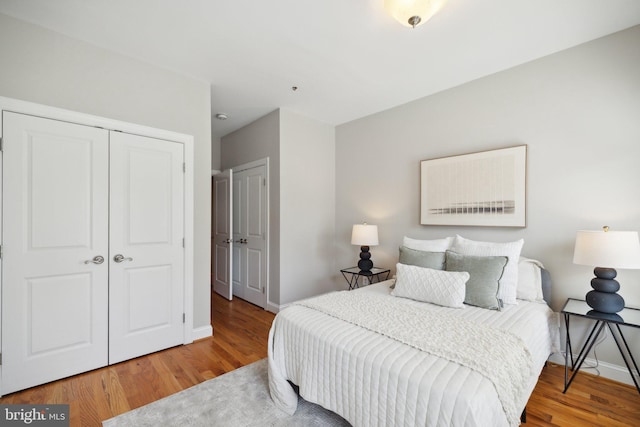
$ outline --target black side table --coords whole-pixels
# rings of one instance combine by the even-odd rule
[[[342,269],[340,270],[342,274],[345,279],[349,284],[349,290],[359,288],[359,280],[362,276],[368,278],[370,284],[374,283],[373,278],[375,277],[377,282],[389,279],[388,278],[391,270],[387,269],[374,267],[369,271],[362,271],[357,267],[349,267],[351,268]],[[381,279],[381,275],[385,275],[384,278]]]
[[[640,393],[639,380],[632,367],[638,372],[638,367],[620,327],[621,325],[626,326],[640,328],[640,309],[630,308],[625,308],[617,314],[609,314],[594,311],[585,301],[569,298],[561,312],[564,314],[566,330],[565,369],[565,385],[563,393],[567,391],[587,356],[605,327],[608,327],[628,370],[639,393]],[[594,320],[595,322],[587,339],[583,345],[576,360],[574,361],[571,345],[569,330],[571,316],[576,316]],[[571,369],[573,373],[570,379],[568,378],[569,360],[571,361]]]

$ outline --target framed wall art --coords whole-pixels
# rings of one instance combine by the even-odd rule
[[[527,145],[420,161],[420,186],[421,224],[426,225],[499,226],[504,227],[526,227],[526,171]]]

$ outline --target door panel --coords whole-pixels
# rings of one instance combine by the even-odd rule
[[[110,166],[111,176],[110,209],[110,243],[109,266],[110,281],[109,308],[109,363],[111,364],[182,343],[184,339],[184,283],[183,279],[184,259],[183,237],[184,233],[183,149],[181,144],[134,135],[114,132],[111,136]]]
[[[214,246],[215,264],[216,268],[215,273],[214,290],[219,294],[230,300],[233,298],[232,281],[232,269],[233,259],[232,252],[233,244],[231,238],[233,222],[233,207],[231,199],[232,195],[232,170],[227,170],[215,176],[214,177],[214,191],[215,199],[214,222]]]
[[[2,394],[8,393],[103,366],[107,364],[108,328],[108,284],[107,263],[90,262],[97,256],[108,257],[108,131],[100,129],[20,114],[3,112],[3,177],[2,342]]]
[[[266,308],[266,278],[267,272],[266,263],[266,207],[267,203],[266,192],[266,167],[262,165],[237,172],[234,181],[234,206],[235,210],[234,218],[234,241],[238,247],[234,252],[234,294],[241,298],[261,307]]]
[[[241,172],[233,175],[232,201],[233,209],[233,225],[232,229],[233,253],[232,274],[233,294],[241,299],[245,299],[244,291],[246,258],[243,243],[245,224],[244,218],[246,207],[245,195],[244,174]]]

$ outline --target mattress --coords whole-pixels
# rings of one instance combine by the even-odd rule
[[[297,403],[297,395],[290,383],[298,386],[300,396],[339,414],[354,426],[505,426],[510,425],[492,379],[475,370],[419,350],[396,340],[301,305],[292,305],[279,313],[273,323],[269,339],[269,375],[271,396],[278,407],[289,413],[294,413]],[[518,410],[523,410],[546,360],[552,352],[558,351],[558,317],[545,303],[521,301],[501,311],[488,310],[470,306],[459,310],[390,296],[408,305],[419,305],[435,313],[450,314],[478,323],[510,332],[520,338],[531,354],[532,367],[523,397],[517,403]],[[389,294],[391,281],[386,281],[350,292]]]

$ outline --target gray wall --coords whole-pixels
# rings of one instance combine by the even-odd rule
[[[269,217],[270,221],[269,232],[269,289],[268,302],[278,305],[280,298],[279,288],[280,244],[280,111],[276,110],[269,114],[244,127],[221,138],[221,169],[225,170],[260,159],[269,158]]]
[[[335,273],[334,254],[335,214],[335,132],[334,127],[281,109],[280,172],[281,255],[280,262],[280,304],[286,304],[301,299],[327,292],[335,289],[334,284],[326,279]]]
[[[221,148],[222,168],[226,169],[266,157],[270,157],[270,281],[268,301],[271,309],[278,310],[280,306],[299,299],[326,292],[335,288],[335,283],[326,279],[334,274],[335,170],[335,132],[333,127],[285,110],[277,110],[222,138]]]
[[[194,148],[195,159],[194,184],[195,211],[194,274],[194,328],[210,326],[210,204],[211,191],[210,182],[211,154],[210,89],[208,83],[185,77],[15,19],[0,14],[0,95],[66,109],[192,135],[195,141]]]
[[[380,246],[372,248],[372,257],[377,265],[392,267],[397,261],[397,250],[403,235],[419,238],[436,238],[458,234],[475,240],[509,241],[524,237],[523,255],[541,260],[550,271],[554,279],[553,308],[559,311],[567,297],[585,298],[593,268],[572,264],[573,247],[576,231],[580,229],[596,230],[606,224],[617,230],[640,230],[640,224],[640,40],[640,25],[612,35],[338,127],[336,133],[336,232],[337,260],[345,266],[352,264],[357,255],[357,249],[349,244],[351,224],[366,221],[379,226]],[[527,227],[521,229],[427,226],[419,226],[419,160],[505,147],[528,144]],[[620,289],[628,305],[640,307],[640,270],[619,270]],[[598,350],[598,355],[607,362],[623,367],[612,340],[608,338]],[[628,332],[635,354],[640,354],[640,343],[636,330]],[[576,335],[582,335],[584,326],[576,325]]]

